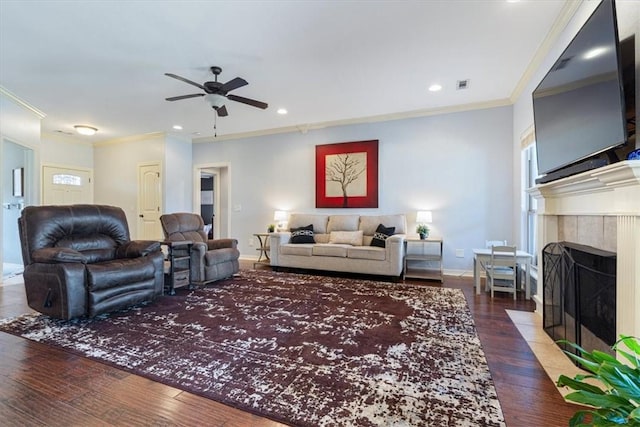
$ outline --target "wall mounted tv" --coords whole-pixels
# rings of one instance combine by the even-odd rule
[[[626,144],[627,140],[622,72],[615,6],[613,0],[603,0],[596,9],[533,92],[533,103],[536,146],[539,174],[547,174],[536,181],[547,182],[607,164],[607,159],[594,159],[600,153],[612,153],[612,149]]]

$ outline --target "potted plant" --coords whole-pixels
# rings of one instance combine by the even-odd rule
[[[268,226],[268,230],[266,230],[270,233],[274,232],[275,230],[275,225],[273,224],[269,224]]]
[[[416,228],[416,231],[419,235],[421,240],[423,240],[427,238],[429,234],[429,228],[427,225],[423,224],[419,224]]]
[[[591,374],[583,375],[577,375],[572,379],[564,375],[560,376],[557,382],[558,386],[566,386],[576,391],[567,395],[565,399],[578,403],[594,407],[594,409],[582,410],[577,411],[569,422],[569,426],[612,426],[619,425],[640,426],[640,341],[634,337],[621,335],[619,340],[612,347],[627,364],[606,353],[596,350],[589,352],[577,345],[563,340],[559,341],[579,351],[580,356],[566,350],[565,353]],[[604,387],[595,386],[593,380],[599,381]],[[629,351],[620,348],[623,343]]]

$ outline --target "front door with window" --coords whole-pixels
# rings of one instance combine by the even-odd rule
[[[80,204],[84,203],[88,204],[93,202],[92,173],[90,170],[79,169],[48,166],[43,166],[42,183],[43,194],[42,205],[61,205]]]

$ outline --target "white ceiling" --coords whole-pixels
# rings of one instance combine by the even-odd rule
[[[0,86],[47,115],[42,122],[43,132],[72,132],[74,124],[87,124],[100,129],[94,137],[73,136],[86,141],[99,141],[154,132],[171,132],[174,124],[182,125],[184,135],[204,137],[213,135],[214,112],[202,97],[167,103],[166,97],[195,93],[200,89],[163,75],[169,71],[200,83],[213,79],[208,68],[214,64],[223,68],[219,81],[225,82],[239,75],[250,84],[231,93],[270,103],[266,111],[227,100],[228,117],[217,118],[218,137],[291,127],[363,119],[368,117],[447,108],[478,103],[507,103],[554,23],[567,7],[564,0],[508,2],[504,0],[394,1],[96,1],[28,1],[0,0]],[[468,90],[455,90],[456,80],[470,79]],[[434,82],[444,87],[434,94],[426,88]],[[281,106],[290,112],[284,116],[275,113]]]

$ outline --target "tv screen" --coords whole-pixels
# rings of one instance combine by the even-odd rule
[[[540,174],[550,173],[626,143],[627,137],[626,132],[625,111],[615,7],[611,0],[603,0],[533,92],[533,103],[538,169]]]

